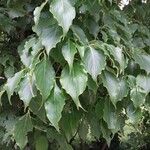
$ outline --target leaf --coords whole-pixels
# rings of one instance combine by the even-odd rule
[[[5,90],[1,90],[3,91],[0,91],[0,106],[2,106],[2,95],[4,94]]]
[[[25,44],[21,52],[20,53],[20,57],[22,62],[26,67],[30,67],[32,61],[32,57],[29,51],[31,50],[29,49],[33,47],[31,46],[35,44],[35,38],[34,37],[25,42]]]
[[[103,75],[102,76],[102,80],[103,84],[107,89],[112,102],[114,105],[115,106],[117,102],[122,100],[126,95],[127,97],[128,91],[128,89],[126,81],[124,79],[120,79],[116,77],[111,73],[107,71],[104,71]]]
[[[108,145],[110,145],[112,138],[112,134],[110,129],[108,129],[107,124],[102,120],[100,123],[101,133],[102,131],[103,136],[106,140]]]
[[[138,124],[142,116],[142,112],[141,112],[140,108],[134,108],[133,104],[129,104],[131,105],[128,105],[126,109],[127,115],[128,119],[129,117],[129,122],[135,125],[136,124]]]
[[[150,55],[146,54],[148,55],[144,54],[136,54],[136,52],[133,56],[133,57],[137,64],[138,63],[140,67],[140,68],[145,70],[147,73],[148,75],[150,72],[150,64],[149,66],[150,62]]]
[[[58,45],[57,47],[52,49],[50,53],[50,56],[55,60],[53,61],[60,63],[63,67],[66,63],[66,60],[64,58],[62,52],[62,45]]]
[[[50,10],[54,17],[58,22],[58,23],[63,29],[64,34],[66,34],[67,33],[69,29],[72,24],[73,19],[74,19],[76,14],[75,9],[71,4],[69,0],[53,0],[50,6]]]
[[[118,105],[117,109],[114,108],[116,107],[114,107],[109,99],[105,99],[105,102],[103,112],[103,118],[106,123],[107,123],[108,129],[110,129],[113,134],[114,132],[114,134],[119,131],[122,127],[123,125],[124,127],[124,119],[120,114],[122,110],[123,109],[120,109]]]
[[[58,122],[59,122],[61,118],[61,113],[65,104],[65,98],[62,92],[56,84],[55,85],[55,86],[51,93],[51,94],[48,98],[45,104],[46,114],[49,120],[52,124],[57,130],[58,132],[59,130]]]
[[[107,123],[109,129],[113,130],[116,129],[117,120],[117,116],[115,112],[115,109],[111,102],[112,101],[110,101],[107,99],[105,99],[105,101],[103,113],[103,117],[104,121]]]
[[[4,87],[7,92],[9,101],[10,101],[10,99],[14,92],[20,82],[20,81],[24,74],[24,70],[20,70],[22,71],[16,73],[12,78],[8,78],[7,83],[5,85],[5,87]]]
[[[40,50],[43,48],[41,43],[40,39],[39,39],[35,37],[31,37],[28,41],[25,42],[24,46],[24,50],[22,51],[28,52],[28,54],[32,55],[32,57],[36,55],[39,51]]]
[[[54,85],[55,75],[54,69],[53,68],[49,60],[48,59],[48,58],[43,57],[45,58],[41,60],[36,66],[34,71],[36,82],[37,87],[40,91],[43,99],[45,101],[48,97],[49,96],[52,89]]]
[[[74,58],[74,56],[77,51],[75,46],[73,42],[69,41],[62,47],[62,53],[66,61],[67,61],[70,68],[71,69],[72,69]]]
[[[21,100],[24,102],[25,108],[28,106],[33,96],[34,97],[36,96],[36,92],[35,81],[33,77],[31,77],[28,73],[22,81],[21,81],[18,93]]]
[[[60,82],[62,86],[62,88],[66,90],[66,94],[67,93],[71,96],[77,107],[77,108],[82,106],[81,105],[78,98],[80,94],[81,95],[82,94],[86,87],[87,81],[87,75],[83,67],[83,66],[80,65],[82,64],[76,63],[75,62],[72,70],[70,74],[69,68],[67,65],[63,70],[61,75]]]
[[[45,13],[42,13],[40,19],[39,18],[39,23],[33,27],[33,31],[40,37],[42,44],[45,48],[48,55],[49,55],[50,50],[55,47],[57,43],[61,41],[62,34],[62,30],[61,27],[58,26],[56,21],[52,18],[51,14],[47,12],[43,12]]]
[[[86,0],[86,4],[85,2],[87,8],[87,12],[88,10],[91,16],[92,14],[92,16],[98,23],[99,18],[100,20],[100,15],[99,14],[101,9],[99,8],[101,8],[99,4],[99,1],[96,1]]]
[[[35,62],[36,55],[42,48],[43,50],[43,47],[41,41],[40,39],[39,41],[39,39],[32,36],[30,38],[22,42],[20,46],[19,44],[18,50],[22,63],[28,68],[32,68],[33,66],[34,60]]]
[[[100,102],[99,100],[95,106],[95,112],[96,116],[99,120],[103,118],[103,114],[104,104],[104,100],[100,100]]]
[[[127,81],[130,88],[131,89],[135,88],[136,86],[136,78],[134,76],[130,75],[128,75],[128,77]]]
[[[63,135],[65,135],[66,138],[68,143],[69,143],[69,142],[75,135],[78,129],[79,124],[81,117],[81,116],[80,112],[76,110],[72,110],[72,111],[65,113],[64,113],[62,118],[60,122],[61,127]]]
[[[15,18],[21,17],[20,18],[24,16],[25,15],[27,15],[25,14],[29,11],[25,9],[25,6],[26,2],[25,1],[21,1],[17,0],[15,1],[8,1],[7,5],[8,9],[9,17],[14,19]]]
[[[84,56],[86,47],[84,46],[76,45],[80,56],[82,59]]]
[[[49,27],[42,30],[41,38],[42,42],[42,43],[45,47],[47,52],[48,55],[50,51],[50,50],[55,47],[57,43],[61,40],[61,36],[62,34],[60,28],[55,25],[51,25],[53,26],[49,26]]]
[[[63,149],[68,150],[73,150],[72,146],[67,142],[64,134],[60,134],[59,132],[55,132],[57,131],[51,128],[48,128],[46,132],[47,134],[48,139],[52,140],[56,140],[59,146],[59,150],[65,150]]]
[[[104,69],[106,65],[106,59],[103,53],[99,51],[98,51],[92,47],[88,47],[90,48],[86,49],[83,60],[84,62],[85,67],[89,74],[92,76],[93,80],[97,81],[95,80],[97,80],[97,76],[102,73],[101,72],[103,69],[104,71]]]
[[[17,145],[22,149],[24,148],[27,143],[27,133],[30,131],[32,131],[33,127],[29,113],[26,114],[20,118],[17,122],[15,126],[14,133],[14,138],[16,142]]]
[[[130,95],[131,99],[132,100],[135,107],[136,108],[141,106],[145,101],[146,94],[139,88],[134,88],[130,91]]]
[[[1,13],[0,14],[0,19],[1,21],[0,26],[0,30],[5,32],[9,33],[11,33],[9,32],[14,30],[14,21],[6,15],[5,15]]]
[[[90,131],[93,138],[96,139],[94,138],[99,139],[101,134],[100,123],[97,117],[92,117],[95,116],[95,112],[93,111],[89,111],[88,114],[88,120],[90,127],[89,128],[90,130],[88,131]]]
[[[30,39],[26,41],[22,49],[19,50],[21,60],[23,64],[27,67],[31,68],[31,65],[33,60],[33,56],[31,55],[31,51],[33,54],[32,49],[34,45],[34,48],[36,44],[37,46],[38,40],[38,39],[34,37],[31,37]],[[37,53],[39,49],[40,51],[40,47],[38,47],[33,51],[37,51]]]
[[[11,112],[5,111],[6,112],[2,112],[0,115],[1,121],[0,120],[0,125],[2,130],[6,130],[3,132],[5,133],[2,138],[1,141],[1,143],[5,144],[3,143],[8,143],[10,138],[10,136],[11,138],[14,132],[14,128],[16,123],[18,119],[12,111]]]
[[[47,138],[43,135],[39,135],[41,136],[36,137],[35,146],[36,150],[48,150],[48,142]]]
[[[77,38],[81,44],[86,45],[88,45],[88,40],[84,32],[80,27],[76,25],[72,25],[71,28],[74,34]]]
[[[30,102],[29,107],[30,109],[33,113],[34,114],[38,117],[44,122],[46,122],[46,112],[44,106],[43,104],[42,106],[43,102],[42,104],[42,100],[41,96],[38,96],[38,94],[34,99],[33,97],[31,101]]]
[[[35,8],[34,13],[34,21],[36,25],[40,22],[39,21],[42,9],[43,9],[46,4],[48,0],[47,0],[40,5],[40,6]]]
[[[91,34],[96,38],[99,32],[100,28],[99,24],[95,21],[93,17],[89,17],[88,19],[87,17],[86,25],[90,33]]]
[[[14,73],[15,75],[15,67],[13,66],[6,66],[8,67],[4,68],[4,74],[6,78],[10,78],[13,77]]]
[[[32,44],[32,49],[31,54],[33,58],[32,59],[32,64],[33,64],[37,56],[37,55],[40,51],[41,49],[42,51],[43,47],[40,39],[36,38],[35,43]]]
[[[84,119],[79,126],[79,128],[78,133],[80,138],[85,141],[87,140],[87,136],[89,132],[89,125],[87,119]]]
[[[149,93],[150,91],[150,75],[144,76],[146,75],[138,75],[136,79],[136,82],[138,86],[142,88],[145,92],[145,93]]]
[[[96,95],[98,87],[97,83],[93,80],[91,76],[89,74],[87,83],[88,89],[89,89],[93,91],[95,95]]]
[[[106,47],[109,52],[110,52],[110,56],[111,54],[118,63],[119,63],[120,69],[120,73],[122,73],[127,65],[125,59],[123,52],[123,50],[119,47],[115,47],[112,45],[110,45],[106,44]]]

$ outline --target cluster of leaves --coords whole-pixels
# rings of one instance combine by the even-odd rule
[[[122,137],[121,136],[121,141],[122,141],[120,145],[120,148],[123,149],[132,149],[130,150],[139,149],[149,149],[150,147],[150,140],[149,142],[150,136],[150,114],[147,110],[143,110],[143,116],[139,126],[138,127],[136,126],[131,126],[130,124],[126,124],[124,127],[124,133]]]
[[[72,149],[76,143],[85,142],[86,143],[104,138],[109,145],[115,134],[119,132],[120,139],[124,139],[131,131],[125,127],[128,125],[133,126],[138,128],[141,124],[142,114],[146,109],[149,114],[150,107],[149,103],[150,83],[150,23],[146,16],[150,15],[149,2],[143,3],[139,0],[133,1],[121,11],[118,2],[110,0],[46,0],[43,2],[39,0],[35,2],[31,0],[7,0],[9,1],[2,0],[0,3],[0,67],[0,80],[1,88],[0,95],[1,101],[0,136],[2,146],[11,145],[16,148],[22,149],[26,146],[34,147],[38,150],[50,149]]]

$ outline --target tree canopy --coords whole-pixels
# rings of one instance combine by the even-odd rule
[[[143,125],[143,115],[150,112],[150,8],[150,1],[133,0],[121,10],[120,6],[122,1],[114,0],[37,0],[0,0],[0,105],[0,149],[10,149],[10,146],[16,149],[23,149],[27,147],[38,150],[56,149],[69,150],[77,148],[80,143],[88,143],[105,139],[108,145],[117,133],[121,142],[128,139],[131,132],[140,132],[136,129]]]

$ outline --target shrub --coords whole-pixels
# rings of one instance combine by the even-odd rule
[[[35,1],[29,0],[2,0],[0,3],[0,44],[0,94],[1,100],[0,129],[1,149],[22,149],[27,148],[40,150],[53,149],[80,149],[80,145],[94,141],[100,141],[104,138],[109,146],[114,134],[119,134],[120,141],[125,141],[126,138],[129,139],[129,135],[138,133],[133,129],[139,129],[143,125],[142,118],[146,111],[149,115],[150,69],[150,8],[150,2],[143,3],[139,0],[131,1],[122,11],[120,8],[120,2],[113,0],[50,0],[39,0]]]

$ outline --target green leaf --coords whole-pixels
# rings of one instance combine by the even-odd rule
[[[58,121],[59,122],[61,118],[61,113],[65,104],[65,98],[62,92],[56,84],[55,85],[55,86],[51,93],[51,94],[48,98],[45,104],[46,114],[49,120],[55,128],[59,131]]]
[[[150,91],[150,75],[144,76],[146,75],[138,75],[136,79],[136,82],[138,86],[142,88],[145,92],[145,93],[149,93]]]
[[[63,67],[66,63],[66,60],[64,58],[62,54],[62,45],[58,45],[57,47],[52,49],[50,53],[50,55],[54,60],[55,62],[60,63]]]
[[[140,68],[145,70],[147,73],[148,75],[150,72],[150,65],[149,67],[150,61],[150,55],[146,54],[148,55],[144,54],[136,54],[136,52],[133,56],[133,57],[137,64],[138,63],[140,67]]]
[[[112,134],[110,129],[108,129],[107,124],[102,120],[100,123],[101,133],[102,131],[103,136],[106,140],[108,145],[110,145],[110,143],[113,137],[112,138]]]
[[[117,121],[117,117],[114,106],[112,104],[110,100],[106,99],[105,100],[105,101],[103,113],[103,118],[104,120],[107,124],[109,129],[113,130],[116,129]]]
[[[21,100],[24,102],[25,108],[28,106],[33,96],[34,98],[36,95],[36,91],[35,82],[34,78],[29,75],[28,73],[21,82],[20,85],[18,93]]]
[[[35,75],[37,88],[40,90],[43,100],[45,101],[48,97],[49,96],[52,89],[54,85],[55,75],[54,69],[53,68],[49,60],[49,59],[44,57],[36,66],[34,72]]]
[[[102,70],[104,70],[106,65],[106,59],[103,53],[99,51],[98,51],[92,47],[90,47],[86,49],[83,60],[84,62],[85,67],[89,74],[92,76],[93,80],[97,81],[95,80],[97,80],[97,77],[100,73],[101,75]]]
[[[35,145],[35,149],[38,150],[48,150],[48,142],[47,138],[43,135],[39,135],[41,136],[36,137]]]
[[[101,11],[101,8],[99,4],[99,1],[95,0],[97,1],[86,0],[85,2],[87,11],[89,11],[90,15],[92,15],[93,18],[98,22],[98,21],[100,18],[99,12]]]
[[[111,131],[111,132],[115,134],[115,133],[121,129],[124,125],[124,119],[121,115],[122,108],[121,110],[118,105],[117,109],[114,108],[116,107],[114,107],[109,99],[105,99],[105,102],[103,112],[103,118],[105,122],[106,122],[108,127]]]
[[[131,89],[135,88],[136,86],[136,78],[134,76],[130,75],[128,75],[128,77],[127,81],[130,88]]]
[[[24,51],[29,52],[34,56],[35,55],[37,55],[35,54],[39,51],[38,50],[42,49],[42,47],[40,39],[37,38],[33,36],[32,38],[32,35],[30,39],[29,37],[29,40],[26,41],[24,45]]]
[[[29,113],[26,114],[20,118],[17,122],[15,126],[14,133],[14,138],[16,142],[17,145],[22,149],[24,148],[27,143],[27,133],[30,131],[32,131],[33,127]]]
[[[24,47],[24,48],[20,56],[22,62],[26,67],[30,67],[31,64],[31,61],[32,61],[32,56],[30,55],[29,50],[31,48],[31,45],[30,44],[32,44],[32,45],[35,44],[34,41],[33,41],[34,39],[32,39],[26,42],[25,44],[25,46],[27,46],[27,48]],[[32,41],[32,42],[31,41]],[[31,42],[31,43],[30,42]],[[32,42],[33,42],[33,43]]]
[[[96,117],[92,117],[95,116],[95,112],[93,111],[89,111],[88,114],[88,120],[90,127],[89,128],[92,136],[95,140],[95,138],[98,139],[100,138],[101,132],[99,119]]]
[[[36,25],[40,22],[39,21],[42,9],[43,9],[46,4],[48,0],[47,0],[40,5],[40,6],[35,8],[34,13],[34,21]]]
[[[57,131],[51,128],[48,128],[46,132],[47,134],[48,139],[53,140],[55,139],[57,141],[59,148],[59,150],[73,150],[72,146],[69,144],[68,143],[66,140],[65,135],[63,134],[58,133],[60,132],[55,132]],[[56,147],[56,145],[53,146],[55,146],[54,150]]]
[[[18,120],[18,119],[12,111],[11,112],[5,111],[6,112],[2,112],[0,115],[1,120],[0,121],[0,125],[2,130],[6,130],[3,132],[5,133],[2,138],[1,140],[1,144],[8,143],[10,138],[10,136],[11,138],[14,132],[14,129],[15,125]]]
[[[111,73],[107,71],[104,71],[103,75],[102,76],[103,85],[107,88],[109,95],[113,104],[116,105],[117,102],[122,100],[126,95],[127,97],[128,91],[128,89],[126,81],[123,79],[118,78],[116,77]]]
[[[0,107],[2,104],[2,95],[4,94],[5,90],[1,90],[3,91],[0,91]]]
[[[80,57],[83,58],[85,53],[86,47],[84,46],[76,45],[79,53]]]
[[[97,93],[98,85],[97,84],[90,75],[88,75],[88,79],[87,83],[88,89],[92,90],[94,93],[95,95]]]
[[[14,28],[14,24],[13,26],[14,22],[14,21],[6,15],[5,15],[1,13],[0,14],[0,21],[1,19],[0,27],[1,32],[2,31],[6,31],[4,32],[10,33],[10,30],[11,32]]]
[[[73,42],[69,41],[62,47],[62,53],[66,61],[67,61],[71,71],[72,68],[74,59],[74,56],[77,51],[75,46]]]
[[[140,108],[136,108],[132,105],[134,104],[131,104],[127,106],[126,110],[127,114],[128,119],[129,117],[129,122],[135,125],[136,124],[138,124],[142,116],[142,112],[141,112]]]
[[[79,128],[78,133],[81,139],[85,141],[87,140],[87,136],[89,132],[89,124],[87,120],[88,119],[84,119],[79,126]]]
[[[82,94],[86,87],[87,81],[87,75],[82,65],[78,63],[74,63],[73,68],[71,72],[69,71],[69,67],[67,66],[63,69],[60,80],[62,87],[62,88],[66,90],[66,94],[67,93],[71,96],[77,107],[77,108],[82,106],[81,105],[78,98],[80,94],[81,95]]]
[[[81,115],[79,111],[75,110],[73,110],[73,111],[65,113],[64,113],[60,123],[62,131],[63,131],[63,133],[65,136],[67,140],[68,143],[72,138],[73,138],[76,133],[78,129],[79,124],[81,117]]]
[[[58,22],[58,23],[63,29],[64,34],[66,34],[67,33],[69,29],[72,24],[73,19],[74,19],[76,14],[75,9],[71,4],[69,0],[53,0],[50,6],[50,10],[54,17]]]
[[[88,17],[86,23],[86,25],[90,33],[96,38],[100,29],[100,28],[99,24],[95,21],[93,17]]]
[[[20,82],[20,81],[24,74],[24,70],[20,70],[22,71],[16,73],[12,78],[8,78],[7,82],[5,86],[6,87],[4,87],[7,92],[9,101],[10,101],[10,99],[14,92]]]
[[[126,62],[123,52],[123,50],[119,47],[115,47],[112,45],[110,45],[106,44],[106,47],[110,54],[111,55],[114,57],[115,61],[117,61],[119,64],[120,69],[120,73],[122,73],[127,65]]]
[[[62,35],[62,31],[61,27],[58,26],[56,20],[54,20],[49,12],[43,12],[41,15],[40,20],[39,18],[39,23],[33,27],[33,31],[40,37],[42,44],[45,48],[48,55],[49,55],[50,50],[55,47],[56,47],[56,44],[61,41]]]
[[[15,67],[13,66],[6,66],[8,67],[4,68],[4,74],[6,78],[10,78],[13,77],[14,73],[15,75],[15,69],[14,71]]]
[[[18,0],[14,1],[9,1],[7,2],[7,6],[9,9],[8,8],[9,17],[14,19],[15,18],[21,17],[20,18],[24,16],[24,14],[25,16],[27,12],[25,11],[29,11],[25,9],[25,6],[26,2],[25,1],[21,1]]]
[[[88,44],[88,40],[84,32],[80,27],[76,25],[72,25],[71,28],[74,34],[77,38],[81,44],[86,45]]]
[[[31,101],[30,102],[29,107],[30,109],[33,113],[34,114],[40,118],[43,122],[46,122],[46,112],[44,106],[42,102],[42,100],[41,96],[38,96],[38,94],[34,99],[33,97]]]
[[[35,58],[37,53],[43,48],[41,41],[40,39],[39,41],[39,39],[32,36],[30,38],[25,41],[22,42],[20,46],[19,44],[18,50],[22,63],[28,68],[32,68],[32,65],[34,61],[34,57]]]
[[[95,112],[96,116],[99,120],[103,118],[103,114],[104,104],[104,100],[100,100],[100,102],[99,100],[95,106]]]
[[[133,103],[136,108],[141,106],[145,101],[146,94],[139,88],[134,88],[130,91],[130,95],[132,102],[133,100]]]

